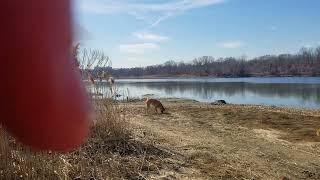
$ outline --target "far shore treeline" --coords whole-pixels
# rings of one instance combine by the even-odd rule
[[[119,68],[117,69],[109,67],[104,67],[104,69],[99,68],[95,68],[92,73],[98,76],[98,72],[106,71],[115,77],[120,78],[165,77],[196,77],[200,76],[223,77],[246,77],[287,76],[320,76],[320,46],[316,48],[303,48],[295,54],[290,54],[268,55],[257,57],[249,60],[244,57],[234,58],[236,57],[216,58],[209,56],[205,56],[197,58],[190,62],[178,61],[169,60],[163,64],[143,67],[125,68]]]

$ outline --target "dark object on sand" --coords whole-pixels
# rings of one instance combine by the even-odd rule
[[[225,100],[219,100],[215,101],[209,104],[214,105],[223,105],[227,104]]]

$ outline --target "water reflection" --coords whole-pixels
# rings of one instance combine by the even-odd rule
[[[205,102],[210,102],[219,99],[224,99],[231,103],[242,104],[262,104],[286,106],[290,106],[312,108],[320,108],[320,84],[316,84],[308,83],[304,84],[284,83],[259,83],[237,82],[217,82],[195,81],[154,81],[146,82],[122,81],[117,84],[120,93],[126,94],[127,90],[129,90],[130,96],[139,97],[145,94],[154,94],[159,97],[170,97],[187,98]],[[109,88],[106,83],[101,83],[97,86],[107,92]]]

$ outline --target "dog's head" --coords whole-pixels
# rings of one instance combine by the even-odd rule
[[[163,114],[165,110],[165,108],[163,106],[161,109],[161,113]]]

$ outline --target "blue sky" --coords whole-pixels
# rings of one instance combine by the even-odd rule
[[[253,57],[268,54],[291,53],[297,52],[302,47],[320,46],[320,0],[314,0],[119,0],[115,1],[109,0],[75,0],[75,17],[78,30],[77,40],[81,42],[82,46],[101,49],[111,58],[113,67],[126,67],[143,66],[163,63],[168,60],[183,61],[187,62],[197,57],[208,55],[218,58],[219,57],[233,56],[237,57],[242,56]]]

